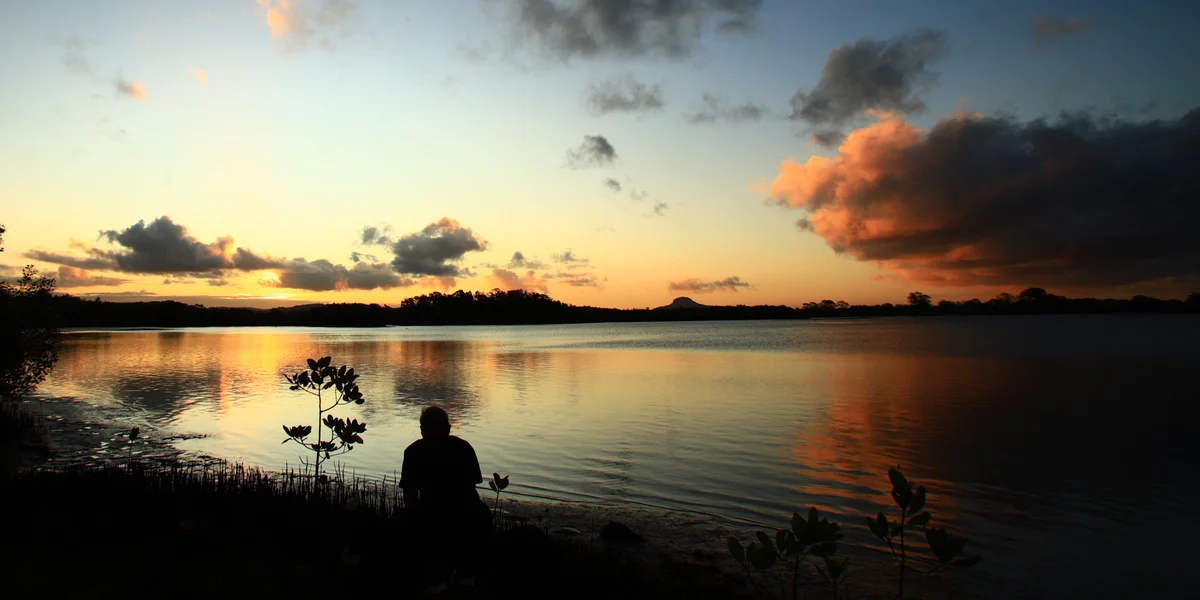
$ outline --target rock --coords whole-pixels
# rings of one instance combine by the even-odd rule
[[[608,544],[642,545],[645,541],[644,537],[634,532],[627,526],[619,522],[611,521],[602,528],[600,535],[601,540]]]

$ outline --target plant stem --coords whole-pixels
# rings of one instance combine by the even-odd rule
[[[794,564],[793,575],[793,600],[796,600],[798,597],[798,575],[801,559],[802,558],[798,557]]]
[[[907,512],[906,508],[901,508],[900,533],[900,547],[901,557],[898,598],[902,600],[904,591],[904,582],[906,566],[905,530],[905,520]]]
[[[322,409],[322,400],[320,387],[318,386],[317,390],[318,406],[318,418],[316,426],[317,432],[317,439],[316,462],[314,477],[314,493],[317,482],[319,484],[321,457],[321,451],[320,451],[322,427],[321,419]]]
[[[743,563],[743,568],[747,576],[747,578],[750,583],[756,594],[761,596],[762,594],[761,590],[758,587],[752,576],[748,566],[746,563]]]

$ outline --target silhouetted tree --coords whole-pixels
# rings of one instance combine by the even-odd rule
[[[0,344],[0,396],[19,399],[33,392],[49,373],[56,362],[60,336],[52,302],[54,279],[38,276],[35,268],[31,265],[24,268],[22,277],[15,285],[0,280]]]
[[[907,296],[908,304],[912,307],[918,309],[929,309],[932,305],[932,297],[919,291],[914,291]]]
[[[993,299],[988,301],[988,305],[995,307],[997,306],[1002,307],[1006,307],[1014,303],[1017,299],[1013,295],[1007,292],[1000,293]]]
[[[1036,302],[1044,300],[1048,298],[1048,295],[1045,289],[1033,287],[1022,290],[1018,295],[1019,301],[1026,302]]]

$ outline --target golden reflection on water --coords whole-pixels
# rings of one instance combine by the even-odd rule
[[[936,520],[974,533],[996,568],[1006,565],[1003,551],[1034,531],[1073,530],[1027,561],[1049,561],[1060,546],[1081,554],[1100,546],[1077,534],[1134,503],[1170,502],[1179,510],[1197,460],[1189,440],[1197,439],[1194,375],[1187,330],[1177,322],[1111,320],[1137,353],[1121,355],[1121,346],[1057,347],[1075,338],[1042,334],[1042,325],[1012,336],[1012,320],[924,321],[885,320],[856,323],[610,325],[534,328],[426,328],[371,330],[203,330],[72,333],[43,392],[103,407],[120,407],[150,436],[192,432],[210,436],[177,444],[182,448],[276,468],[297,463],[297,449],[281,445],[280,425],[315,422],[313,400],[289,389],[280,374],[303,369],[306,358],[328,355],[358,371],[367,403],[344,411],[368,423],[367,442],[344,459],[359,475],[388,476],[399,469],[404,448],[419,435],[416,418],[422,407],[439,403],[451,413],[457,431],[475,445],[484,471],[512,475],[513,491],[587,500],[618,499],[772,523],[809,504],[842,519],[848,531],[862,530],[862,517],[891,506],[885,469],[898,463],[929,488]],[[1143,354],[1167,342],[1169,351],[1150,360]],[[1090,357],[1092,347],[1109,353]]]
[[[807,421],[793,433],[792,457],[795,468],[805,479],[794,484],[794,489],[844,504],[870,497],[884,508],[890,505],[885,475],[888,466],[900,465],[912,472],[932,463],[946,462],[946,457],[935,456],[941,447],[937,440],[951,430],[955,436],[968,435],[975,426],[969,419],[957,419],[951,424],[946,423],[943,414],[955,401],[952,397],[937,404],[925,400],[934,396],[944,398],[958,389],[994,387],[999,374],[988,361],[970,358],[857,354],[810,358],[821,363],[819,387],[828,394],[822,418]],[[943,496],[942,508],[953,509],[953,497]],[[935,490],[939,482],[923,478],[922,483]],[[987,436],[986,426],[978,432]]]

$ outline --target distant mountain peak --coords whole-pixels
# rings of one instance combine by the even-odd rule
[[[705,308],[708,306],[696,302],[687,297],[677,297],[668,305],[658,307],[654,310],[673,309],[684,309]]]

